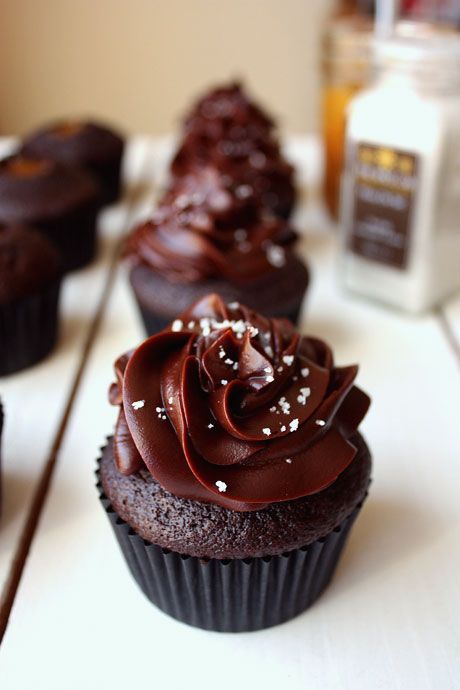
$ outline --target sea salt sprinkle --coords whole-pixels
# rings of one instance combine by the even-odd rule
[[[303,367],[305,368],[301,368],[301,373],[302,377],[307,378],[310,372],[310,371],[308,367]]]
[[[167,418],[165,414],[166,410],[164,407],[157,406],[156,409],[157,415],[159,419],[166,420]]]
[[[325,426],[326,422],[325,421],[321,419],[318,419],[314,421],[318,426],[322,427]]]
[[[285,462],[289,464],[292,464],[292,459],[290,458],[286,458]]]
[[[293,363],[294,359],[294,356],[292,355],[284,355],[283,358],[282,357],[284,363],[289,366]]]
[[[303,405],[305,405],[308,397],[311,395],[311,389],[308,387],[302,387],[298,396],[297,397],[297,401]]]
[[[300,419],[296,418],[289,422],[290,431],[293,432],[297,430],[299,425],[299,420]]]
[[[287,415],[290,413],[290,408],[291,406],[284,396],[280,398],[278,402],[278,406],[280,406],[283,413]]]
[[[266,256],[269,263],[275,267],[281,267],[285,265],[286,261],[285,255],[285,251],[282,247],[275,245],[269,245],[266,250]]]
[[[263,428],[262,431],[265,435],[270,436],[271,434],[271,429],[267,427],[265,428]]]
[[[221,345],[219,348],[219,358],[223,358],[226,357],[226,353],[223,347]]]
[[[221,379],[221,385],[226,386],[228,384],[228,380],[226,379]]]
[[[132,405],[133,409],[136,410],[143,408],[145,404],[145,400],[139,400],[132,403]]]
[[[217,480],[215,483],[216,487],[218,488],[219,492],[226,492],[227,488],[227,484],[224,482],[220,480]]]
[[[175,319],[177,320],[174,320],[171,326],[171,330],[174,332],[182,331],[183,323],[180,319]]]
[[[214,424],[213,423],[209,423],[208,426],[209,430],[210,429],[214,428]]]

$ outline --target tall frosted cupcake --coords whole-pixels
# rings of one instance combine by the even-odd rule
[[[171,168],[173,175],[180,176],[187,174],[204,165],[213,165],[237,184],[250,186],[257,198],[259,204],[268,208],[275,214],[285,218],[289,217],[295,204],[296,196],[294,181],[294,169],[283,157],[275,132],[274,122],[260,107],[251,100],[238,83],[213,89],[197,102],[185,120],[183,138],[173,160]]]
[[[117,383],[110,388],[110,401],[120,409],[114,435],[103,450],[98,469],[100,496],[132,574],[148,598],[162,610],[181,621],[202,628],[221,631],[250,631],[272,626],[296,616],[310,606],[329,583],[351,527],[369,488],[371,465],[369,450],[357,429],[369,406],[369,397],[354,385],[357,366],[335,367],[329,346],[318,339],[300,336],[287,320],[267,319],[242,306],[226,305],[212,294],[190,308],[166,329],[116,361]]]
[[[152,219],[136,228],[128,241],[127,250],[130,266],[130,280],[148,333],[152,334],[163,328],[181,311],[198,299],[211,292],[219,293],[228,302],[241,302],[267,315],[288,317],[294,322],[298,320],[309,278],[308,268],[293,250],[296,234],[288,223],[260,207],[251,189],[244,185],[238,185],[212,168],[204,167],[185,177],[177,180],[162,200]]]
[[[48,159],[14,155],[0,161],[0,226],[19,224],[32,225],[49,239],[59,249],[65,272],[81,267],[93,260],[96,250],[96,219],[100,204],[100,192],[98,184],[88,172]]]
[[[32,365],[46,357],[53,348],[56,342],[58,325],[58,307],[62,273],[61,262],[56,248],[40,233],[29,228],[14,226],[0,228],[0,376],[13,373]]]
[[[102,192],[102,202],[107,203],[115,201],[120,195],[120,186],[121,166],[124,147],[123,137],[112,129],[100,123],[88,121],[70,120],[61,120],[45,126],[26,137],[22,147],[22,153],[27,156],[51,159],[74,167],[78,167],[89,170],[100,184]]]

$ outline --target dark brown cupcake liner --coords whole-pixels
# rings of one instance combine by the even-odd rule
[[[154,335],[164,329],[174,320],[175,316],[170,317],[166,317],[153,312],[145,307],[143,305],[136,297],[136,300],[141,318],[144,325],[145,331],[148,336]],[[296,309],[286,313],[287,314],[279,314],[275,316],[287,318],[294,324],[298,326],[302,305],[302,300]]]
[[[37,223],[37,227],[57,248],[61,256],[64,272],[69,272],[87,265],[94,259],[97,247],[97,214],[100,207],[100,199],[97,203],[93,203],[70,213],[65,217]]]
[[[58,310],[61,281],[61,275],[39,293],[9,304],[0,305],[0,376],[7,375],[33,365],[46,357],[53,348],[57,339],[58,325]]]
[[[353,523],[360,510],[362,503],[337,527],[326,536],[304,547],[276,556],[222,560],[215,559],[207,560],[181,554],[162,548],[143,539],[116,513],[105,494],[99,481],[99,464],[98,460],[97,483],[100,498],[132,575],[148,599],[165,613],[182,622],[203,629],[221,632],[249,632],[271,627],[292,619],[309,608],[329,584]]]

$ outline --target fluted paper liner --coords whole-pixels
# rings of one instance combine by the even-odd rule
[[[97,486],[101,500],[132,575],[148,599],[164,612],[180,621],[203,629],[224,632],[245,632],[263,629],[285,622],[306,610],[324,590],[330,581],[352,525],[361,507],[362,503],[337,527],[326,536],[304,547],[276,556],[224,560],[212,559],[208,560],[176,553],[144,540],[116,513],[105,494],[99,481],[99,464],[98,460]]]
[[[57,338],[58,322],[58,307],[61,277],[46,286],[41,292],[9,304],[0,305],[0,376],[7,375],[31,366],[46,357],[53,348]]]

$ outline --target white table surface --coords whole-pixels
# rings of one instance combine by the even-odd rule
[[[460,354],[460,297],[453,298],[442,311],[419,318],[409,317],[345,295],[337,284],[336,237],[326,230],[313,192],[308,207],[298,214],[299,227],[305,234],[303,249],[313,269],[313,283],[305,309],[303,329],[332,343],[338,363],[360,362],[359,382],[373,397],[373,406],[362,427],[374,454],[374,479],[368,500],[358,520],[331,586],[311,609],[293,621],[263,632],[236,635],[212,633],[190,628],[165,616],[147,601],[132,580],[98,500],[93,475],[98,450],[113,427],[116,412],[105,400],[115,357],[141,340],[143,333],[123,268],[119,269],[73,405],[46,502],[31,547],[0,650],[0,687],[4,690],[62,690],[151,687],[194,690],[213,684],[222,690],[251,687],[331,690],[352,689],[452,690],[460,688]],[[166,141],[137,140],[127,176],[147,184],[139,207],[125,204],[104,213],[105,233],[100,258],[94,266],[71,277],[65,287],[63,331],[58,350],[46,362],[22,374],[0,380],[0,392],[6,404],[8,417],[3,449],[5,510],[0,525],[0,586],[6,585],[32,496],[50,448],[108,272],[113,244],[137,213],[143,216],[153,197],[151,178],[157,183],[164,178]],[[317,142],[296,139],[288,147],[302,168],[300,180],[314,188],[320,168]]]

